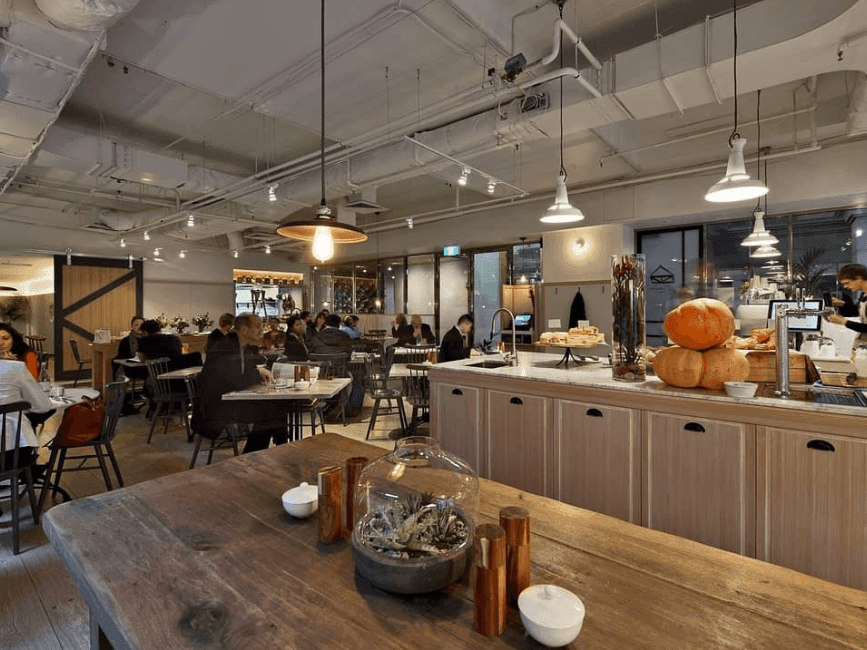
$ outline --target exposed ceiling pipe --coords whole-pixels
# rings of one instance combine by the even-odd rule
[[[860,135],[867,133],[867,76],[861,72],[857,72],[856,80],[851,94],[846,134],[849,137]]]
[[[573,67],[567,67],[546,73],[520,85],[521,90],[525,90],[530,88],[559,78],[568,76],[574,78],[587,90],[596,98],[600,98],[604,95],[581,75],[581,72]]]

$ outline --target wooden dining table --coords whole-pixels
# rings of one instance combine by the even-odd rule
[[[54,507],[45,516],[42,524],[54,548],[90,607],[92,648],[138,649],[431,649],[542,648],[525,635],[517,610],[510,608],[506,632],[500,637],[485,637],[474,631],[473,588],[468,576],[443,591],[425,595],[401,596],[381,591],[355,572],[349,543],[319,544],[317,516],[296,520],[283,511],[280,495],[302,481],[314,484],[319,466],[345,463],[352,455],[375,459],[385,452],[380,448],[329,433]],[[723,551],[482,479],[480,483],[480,522],[497,523],[500,508],[519,505],[531,512],[531,584],[554,583],[575,593],[587,608],[583,630],[568,648],[625,650],[698,649],[863,650],[867,645],[867,593],[829,583],[784,568]]]

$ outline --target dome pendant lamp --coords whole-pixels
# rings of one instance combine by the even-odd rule
[[[756,207],[753,212],[754,220],[754,226],[753,230],[741,243],[741,245],[751,247],[772,246],[780,241],[773,234],[768,231],[764,224],[763,218],[766,213],[761,207],[762,198],[759,198]],[[761,156],[762,152],[761,141],[760,106],[761,90],[757,91],[756,115],[757,133],[757,146],[758,150],[757,163],[757,179],[761,180]],[[765,175],[765,184],[767,181],[767,172]]]
[[[563,80],[562,75],[559,80],[560,88],[560,138],[559,142],[560,164],[559,175],[556,187],[555,203],[549,207],[540,219],[542,223],[571,223],[580,221],[585,218],[581,210],[572,206],[569,202],[567,189],[565,183],[567,176],[563,160]],[[566,0],[557,0],[561,21],[563,12],[563,6]],[[560,54],[560,68],[563,69],[563,50],[561,41]],[[562,32],[560,36],[562,42]]]
[[[710,188],[705,196],[705,200],[712,202],[737,202],[755,199],[768,193],[768,188],[760,181],[751,179],[745,168],[743,152],[746,140],[742,138],[738,132],[737,47],[738,43],[737,32],[737,0],[733,0],[733,37],[734,47],[733,70],[734,92],[734,128],[729,139],[730,152],[725,177]]]
[[[339,222],[331,216],[333,212],[327,207],[325,188],[325,0],[321,0],[321,138],[320,157],[321,179],[321,201],[314,220],[286,222],[276,229],[277,234],[290,239],[312,242],[312,255],[322,263],[334,257],[334,243],[360,243],[368,240],[367,234],[359,228]]]

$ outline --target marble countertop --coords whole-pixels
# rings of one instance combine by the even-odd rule
[[[600,363],[577,365],[570,361],[569,368],[555,367],[562,358],[562,354],[549,354],[533,352],[518,352],[519,365],[514,367],[489,368],[471,367],[485,359],[500,360],[499,354],[437,364],[434,369],[464,374],[480,375],[549,383],[553,383],[622,391],[657,394],[681,398],[742,404],[767,407],[862,416],[867,416],[867,407],[849,406],[810,402],[796,399],[781,399],[772,397],[732,398],[723,391],[713,391],[699,388],[687,389],[669,386],[654,376],[649,376],[645,382],[625,382],[613,380],[611,367]]]

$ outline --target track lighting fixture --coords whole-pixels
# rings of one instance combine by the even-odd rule
[[[160,247],[156,247],[154,250],[154,257],[159,257],[160,255],[161,249]]]
[[[491,195],[495,193],[496,186],[496,182],[492,179],[489,179],[487,186],[487,193]]]
[[[271,246],[266,244],[265,247],[265,253],[270,255],[271,253]]]
[[[120,241],[120,247],[122,248],[126,248],[126,244],[125,239],[122,238]]]
[[[145,230],[143,234],[143,240],[145,241],[149,241],[150,239],[149,231]]]
[[[65,250],[67,263],[68,267],[72,262],[72,250],[71,248],[67,248]]]
[[[470,169],[466,167],[462,167],[461,175],[457,181],[460,186],[466,186],[470,173]]]
[[[414,224],[413,219],[412,217],[408,218],[407,219],[407,226],[410,230],[414,228]]]
[[[191,228],[195,226],[195,218],[194,214],[191,212],[188,214],[186,223],[187,227]]]
[[[268,196],[269,202],[276,202],[277,200],[276,190],[279,186],[278,183],[274,183],[269,186],[268,191]]]
[[[183,249],[179,252],[179,257],[183,259],[184,257],[185,259],[187,251],[184,249]]]
[[[239,256],[239,251],[236,249],[232,251],[232,253],[234,258],[238,258]]]

